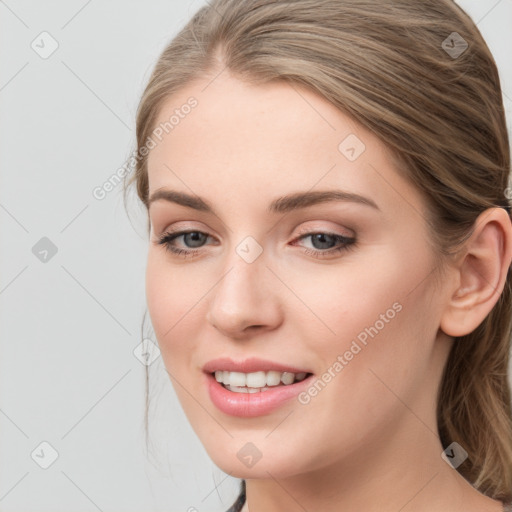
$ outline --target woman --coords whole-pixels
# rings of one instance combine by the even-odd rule
[[[137,165],[131,180],[148,212],[150,239],[146,276],[148,309],[167,372],[193,429],[216,465],[229,474],[242,479],[241,493],[231,511],[323,510],[494,512],[509,510],[512,497],[512,420],[508,365],[510,352],[512,231],[507,194],[510,152],[496,63],[472,20],[451,0],[404,1],[320,0],[215,0],[199,10],[162,53],[142,97],[137,116]]]

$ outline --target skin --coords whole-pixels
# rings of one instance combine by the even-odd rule
[[[397,173],[392,158],[381,141],[314,92],[282,83],[250,86],[224,71],[214,80],[201,78],[167,99],[157,122],[164,122],[193,95],[199,103],[149,154],[148,167],[150,194],[164,187],[200,196],[214,206],[217,216],[159,199],[150,205],[151,228],[146,280],[148,309],[166,368],[189,421],[214,463],[228,474],[247,479],[247,503],[251,512],[319,510],[501,512],[502,504],[479,493],[442,459],[436,424],[436,393],[453,338],[474,330],[493,307],[502,291],[512,254],[511,223],[504,209],[489,209],[477,220],[475,232],[459,257],[447,263],[444,279],[436,281],[436,264],[425,221],[426,204],[420,193]],[[306,368],[319,378],[362,331],[376,322],[396,302],[403,307],[331,381],[306,406],[293,399],[270,414],[255,418],[236,418],[220,412],[210,400],[201,368],[207,361],[224,355],[239,360],[254,356]],[[284,214],[267,214],[267,205],[277,197],[296,191],[344,189],[372,199],[379,209],[352,202],[328,202]],[[180,249],[201,251],[191,258],[175,255],[156,242],[169,229],[193,229],[207,234],[202,244],[182,236],[172,242]],[[323,246],[298,232],[325,232],[357,238],[352,248],[317,259],[304,250],[325,251],[340,244],[329,238]],[[246,236],[253,236],[264,252],[249,264],[234,250]],[[351,163],[337,146],[350,134],[355,134],[367,149]],[[261,459],[249,469],[238,459],[237,452],[249,441],[262,453]]]

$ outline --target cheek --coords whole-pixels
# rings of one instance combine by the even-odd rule
[[[317,312],[324,322],[334,333],[330,332],[320,338],[311,331],[308,339],[317,341],[312,349],[321,357],[324,373],[319,378],[329,382],[311,402],[316,414],[328,424],[328,419],[341,410],[351,411],[350,416],[355,423],[362,422],[354,431],[364,432],[363,425],[370,415],[380,415],[384,417],[399,404],[393,392],[405,399],[415,393],[427,373],[437,327],[437,313],[431,279],[427,277],[432,270],[427,253],[419,250],[413,259],[398,251],[380,252],[380,256],[376,263],[358,261],[357,268],[345,269],[334,278],[327,276],[315,282],[316,296],[311,286],[309,297],[315,296],[316,300],[310,304],[311,309]],[[319,287],[324,291],[318,294]]]
[[[204,286],[194,286],[192,279],[193,273],[187,273],[186,277],[182,270],[172,266],[166,260],[165,253],[160,255],[158,249],[149,250],[146,272],[146,297],[149,315],[162,355],[166,368],[174,373],[183,363],[183,359],[194,349],[193,340],[197,339],[193,331],[198,324],[197,314],[200,309],[199,299],[205,294]]]
[[[154,254],[155,250],[150,250],[148,255],[146,271],[146,297],[148,310],[154,330],[159,342],[163,341],[163,334],[173,327],[173,318],[175,310],[174,306],[175,301],[173,296],[176,290],[176,285],[171,272],[167,272],[159,257]]]
[[[349,348],[351,340],[358,337],[362,342],[370,336],[369,329],[373,334],[376,328],[380,335],[390,330],[390,326],[398,321],[400,305],[407,301],[407,293],[411,291],[413,281],[419,282],[420,270],[411,268],[411,263],[400,261],[391,250],[387,256],[381,251],[378,259],[356,257],[341,262],[339,266],[327,266],[316,269],[313,279],[311,271],[295,272],[281,275],[282,280],[290,284],[301,302],[292,297],[290,304],[294,304],[290,321],[299,323],[302,328],[311,333],[300,337],[309,343],[314,343],[314,351],[318,354],[331,356]]]
[[[348,261],[336,271],[331,268],[316,274],[313,280],[297,273],[292,285],[299,296],[308,298],[307,305],[310,312],[297,313],[298,321],[301,325],[302,339],[307,340],[311,354],[326,371],[342,359],[342,369],[338,363],[332,371],[337,375],[344,374],[343,379],[333,379],[339,382],[343,380],[350,384],[352,396],[361,395],[360,390],[367,389],[368,383],[377,384],[378,379],[370,370],[404,391],[416,372],[420,374],[425,371],[437,328],[436,321],[436,305],[428,276],[432,269],[428,253],[420,243],[414,257],[401,251],[398,246],[387,251],[379,250],[379,258],[360,259]]]

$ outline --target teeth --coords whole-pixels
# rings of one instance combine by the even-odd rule
[[[233,372],[219,370],[214,373],[216,381],[224,385],[232,391],[239,392],[247,392],[251,393],[260,390],[264,391],[272,387],[277,386],[281,384],[285,385],[289,385],[295,382],[304,380],[307,374],[306,372],[301,372],[296,374],[289,372],[267,371],[269,372],[260,371],[251,373]]]
[[[229,384],[233,386],[239,387],[243,387],[246,386],[246,379],[247,375],[245,373],[237,372],[229,372]]]
[[[281,380],[281,372],[274,371],[270,371],[266,373],[267,377],[267,381],[266,381],[268,386],[276,386],[280,384]]]
[[[228,389],[231,391],[241,393],[256,393],[261,391],[257,388],[244,387],[232,386],[228,386]]]
[[[295,378],[295,374],[288,372],[283,372],[281,376],[281,382],[286,385],[292,384],[294,382]]]
[[[266,386],[266,373],[262,371],[247,374],[246,379],[246,386],[250,388],[260,388]]]

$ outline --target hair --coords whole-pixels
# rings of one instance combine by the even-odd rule
[[[376,135],[389,149],[399,173],[422,192],[426,202],[430,241],[440,261],[455,253],[472,233],[476,219],[485,209],[497,207],[511,208],[506,195],[510,171],[510,149],[498,71],[492,55],[476,25],[464,11],[451,0],[380,0],[213,0],[199,10],[162,51],[139,103],[136,120],[137,162],[124,191],[135,182],[137,196],[148,209],[147,157],[142,150],[151,138],[163,102],[195,80],[213,78],[226,69],[236,78],[256,85],[278,80],[304,87],[320,95]],[[493,309],[473,332],[455,339],[442,376],[437,397],[437,423],[443,449],[456,440],[468,453],[468,458],[456,470],[484,495],[505,501],[512,501],[512,406],[508,373],[512,319],[511,272],[509,267],[503,291]],[[446,40],[451,48],[462,37],[469,47],[459,55],[447,51]]]

